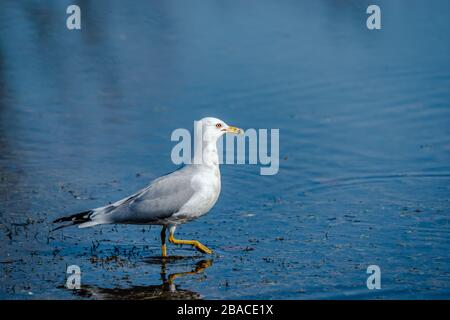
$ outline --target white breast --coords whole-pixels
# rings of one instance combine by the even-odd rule
[[[215,165],[215,168],[208,167],[200,168],[197,174],[194,175],[191,181],[192,188],[196,191],[192,197],[172,218],[178,218],[185,221],[179,221],[181,222],[185,222],[199,217],[207,213],[215,204],[219,196],[221,188],[221,183],[219,167]]]

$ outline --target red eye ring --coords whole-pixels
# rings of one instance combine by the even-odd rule
[[[222,124],[221,123],[217,123],[215,126],[217,127],[215,128],[221,128],[222,126]]]

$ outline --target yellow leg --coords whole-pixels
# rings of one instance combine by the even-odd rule
[[[166,228],[164,225],[161,232],[161,245],[162,253],[162,257],[167,257],[166,244],[165,238],[166,234]]]
[[[171,227],[170,229],[169,242],[170,242],[174,244],[185,244],[194,246],[197,250],[203,253],[210,254],[212,254],[212,250],[207,247],[198,241],[196,240],[185,240],[175,239],[173,235],[175,230],[175,227]]]

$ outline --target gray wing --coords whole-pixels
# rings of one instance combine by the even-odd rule
[[[140,224],[156,222],[159,220],[167,218],[178,212],[181,207],[194,195],[195,191],[191,185],[191,179],[193,175],[192,169],[188,167],[183,168],[155,180],[147,187],[135,194],[112,205],[112,209],[104,208],[108,211],[103,213],[103,219],[110,223],[133,223]]]

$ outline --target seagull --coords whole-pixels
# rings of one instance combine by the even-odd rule
[[[54,230],[75,225],[82,228],[106,224],[121,224],[158,225],[162,226],[161,235],[161,243],[162,257],[167,257],[166,240],[166,231],[169,230],[169,242],[173,244],[190,245],[202,253],[211,254],[212,250],[196,240],[180,240],[173,236],[178,225],[194,220],[210,211],[218,199],[221,188],[221,180],[217,147],[217,140],[226,133],[242,134],[243,130],[236,127],[227,125],[224,121],[211,117],[206,117],[196,122],[194,138],[195,145],[194,157],[190,163],[173,172],[153,180],[148,186],[129,196],[111,204],[57,219],[53,223],[67,223],[58,227]]]

